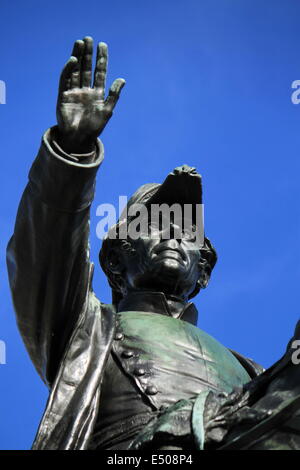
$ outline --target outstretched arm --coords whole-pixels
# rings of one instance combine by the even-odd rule
[[[96,172],[103,158],[102,144],[97,138],[110,118],[124,82],[120,79],[116,80],[110,90],[108,97],[104,100],[104,85],[106,72],[107,48],[103,43],[98,44],[97,61],[93,86],[91,86],[92,49],[93,43],[91,38],[85,38],[84,41],[76,41],[72,56],[64,68],[61,76],[57,108],[58,125],[49,130],[45,133],[39,153],[30,171],[28,184],[24,192],[19,208],[13,237],[10,241],[7,254],[9,277],[19,328],[31,358],[42,378],[49,386],[53,382],[61,359],[75,324],[89,294],[91,267],[89,257],[89,209],[93,198]]]

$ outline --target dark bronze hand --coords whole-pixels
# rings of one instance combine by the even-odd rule
[[[82,40],[78,40],[74,44],[72,55],[64,67],[60,79],[57,107],[58,137],[59,142],[65,151],[74,153],[89,152],[94,146],[95,141],[102,131],[111,117],[114,108],[119,98],[121,90],[125,84],[125,80],[120,78],[114,81],[109,91],[107,98],[105,98],[105,85],[107,62],[107,45],[102,42],[98,43],[96,65],[94,75],[94,80],[92,86],[92,70],[93,38],[87,37]]]

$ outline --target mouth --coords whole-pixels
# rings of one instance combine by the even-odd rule
[[[160,258],[165,258],[174,259],[182,263],[186,261],[187,258],[185,252],[180,247],[178,248],[170,248],[169,246],[161,244],[163,245],[156,247],[154,254],[154,257]]]

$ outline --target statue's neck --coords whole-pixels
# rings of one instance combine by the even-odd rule
[[[198,314],[197,310],[193,303],[189,303],[172,296],[166,296],[163,292],[139,291],[135,291],[127,294],[119,303],[117,308],[118,312],[133,311],[141,311],[161,314],[184,320],[196,325]]]

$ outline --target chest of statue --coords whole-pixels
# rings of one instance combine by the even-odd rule
[[[117,327],[112,349],[119,365],[126,375],[130,377],[142,394],[147,398],[154,408],[158,409],[162,406],[169,406],[179,400],[192,397],[204,390],[210,389],[230,393],[234,387],[240,387],[251,379],[249,375],[229,350],[208,334],[187,322],[164,315],[145,312],[129,311],[117,314]]]

